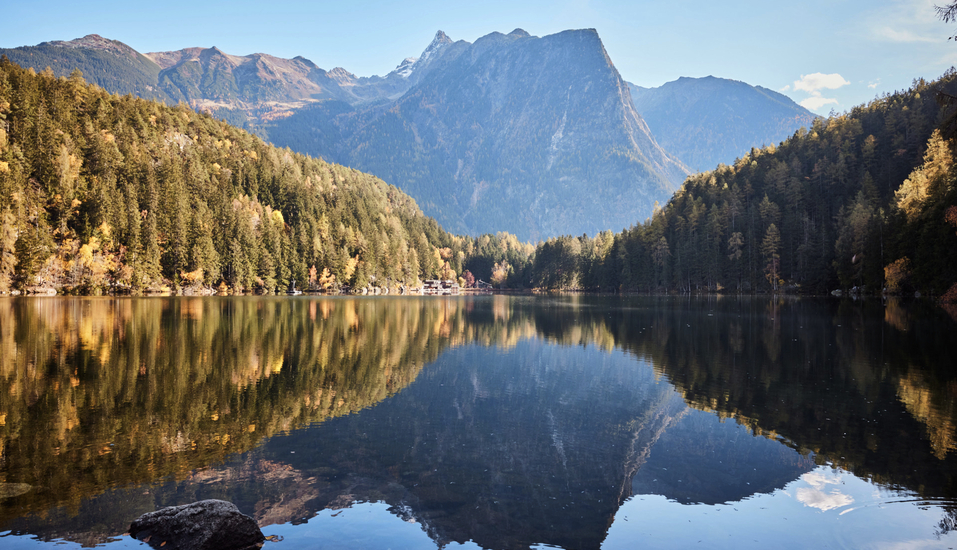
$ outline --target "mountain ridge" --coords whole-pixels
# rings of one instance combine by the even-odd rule
[[[803,123],[779,124],[787,135],[749,132],[741,139],[729,130],[743,118],[712,120],[713,116],[691,116],[659,100],[657,113],[640,100],[657,89],[638,89],[622,79],[595,29],[574,29],[539,38],[518,27],[509,33],[492,32],[472,42],[454,41],[440,29],[419,56],[405,58],[386,76],[360,77],[341,67],[324,70],[303,56],[287,59],[256,53],[238,57],[213,46],[140,54],[125,44],[96,35],[1,51],[22,65],[41,67],[67,52],[79,64],[84,53],[90,62],[81,68],[88,80],[111,90],[174,104],[181,101],[280,145],[371,171],[415,195],[420,205],[449,228],[466,233],[513,231],[524,239],[540,239],[560,234],[622,229],[649,216],[655,203],[664,204],[688,173],[728,163],[753,147],[785,138]],[[679,129],[662,128],[659,119],[683,116]],[[749,86],[752,95],[767,98],[776,92]],[[723,146],[720,157],[707,157],[708,149]],[[569,67],[571,58],[593,67]],[[63,63],[53,69],[60,74],[70,74]],[[518,64],[537,81],[513,69]],[[550,53],[541,43],[559,48]]]
[[[629,83],[629,88],[636,107],[664,148],[674,154],[695,171],[711,170],[720,164],[729,165],[751,149],[779,143],[790,136],[801,127],[808,127],[818,117],[786,96],[772,90],[735,80],[709,76],[700,78],[682,77],[654,88],[643,88]]]
[[[658,145],[633,105],[627,88],[594,29],[570,30],[539,38],[518,29],[508,34],[490,33],[471,43],[459,40],[443,47],[424,75],[393,103],[346,108],[331,103],[311,106],[266,128],[273,142],[377,174],[415,196],[423,209],[450,230],[474,234],[508,231],[524,239],[538,240],[566,232],[579,233],[624,228],[651,213],[655,202],[665,202],[689,172]]]

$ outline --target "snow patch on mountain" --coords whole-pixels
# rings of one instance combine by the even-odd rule
[[[412,73],[414,66],[417,62],[417,58],[410,57],[404,59],[392,72],[403,78],[408,78]]]
[[[418,58],[410,57],[404,59],[386,78],[396,75],[408,80],[414,73],[422,68],[427,66],[429,62],[437,59],[437,54],[447,46],[453,42],[443,31],[439,30],[432,41]]]

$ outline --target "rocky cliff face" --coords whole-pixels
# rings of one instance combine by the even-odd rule
[[[703,78],[680,78],[656,88],[643,88],[629,84],[635,106],[663,147],[695,171],[713,170],[719,163],[730,164],[752,148],[778,144],[802,127],[809,127],[816,116],[784,95],[758,86],[752,86],[743,82],[710,76]]]
[[[660,147],[633,106],[628,88],[611,62],[595,30],[574,30],[539,38],[518,29],[508,34],[492,33],[474,42],[450,42],[442,32],[412,67],[410,89],[393,103],[350,109],[336,108],[330,104],[307,108],[267,129],[276,144],[286,145],[373,173],[409,192],[426,211],[450,230],[474,234],[505,230],[532,241],[562,234],[594,233],[606,229],[619,230],[647,217],[656,201],[664,203],[687,173],[686,169]]]

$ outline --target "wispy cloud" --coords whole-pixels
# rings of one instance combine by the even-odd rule
[[[934,5],[944,3],[937,0],[894,0],[883,6],[873,9],[868,16],[868,22],[871,38],[878,41],[900,43],[941,43],[951,29],[937,18]]]
[[[869,83],[868,83],[867,87],[870,89],[876,89],[880,84],[880,80],[879,78],[875,80]]]
[[[913,31],[905,29],[900,30],[889,27],[883,27],[874,29],[874,37],[887,41],[901,43],[934,43],[940,41],[939,37],[931,37],[924,35],[920,35]]]
[[[829,74],[817,73],[806,75],[802,75],[800,80],[795,81],[793,85],[794,89],[808,92],[813,94],[823,89],[837,89],[851,83],[846,80],[838,73]]]

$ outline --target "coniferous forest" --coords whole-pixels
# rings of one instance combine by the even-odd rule
[[[292,283],[311,288],[395,288],[431,278],[485,279],[501,287],[656,292],[762,292],[825,293],[833,290],[944,293],[957,282],[957,170],[954,166],[954,109],[940,98],[957,95],[957,73],[951,70],[934,83],[918,79],[909,90],[884,95],[869,104],[815,122],[778,145],[749,151],[733,164],[690,176],[673,197],[647,220],[617,233],[552,238],[533,247],[506,233],[476,237],[453,236],[423,214],[412,198],[376,177],[268,145],[256,137],[203,113],[127,96],[112,95],[85,82],[78,71],[68,78],[21,68],[3,58],[0,67],[0,290],[38,288],[78,293],[226,288],[236,291],[280,292]]]
[[[744,154],[733,164],[690,176],[670,201],[645,221],[616,234],[551,239],[539,245],[527,269],[525,283],[535,286],[693,292],[770,292],[824,293],[839,289],[870,293],[922,291],[940,295],[957,282],[957,172],[954,167],[954,107],[939,99],[957,95],[957,74],[952,70],[933,83],[917,79],[909,90],[886,95],[846,113],[818,120],[780,144]]]
[[[267,145],[255,136],[181,105],[173,107],[129,96],[117,96],[85,83],[78,71],[68,78],[22,69],[4,58],[0,63],[0,197],[0,288],[53,288],[66,292],[91,293],[115,290],[185,290],[225,285],[235,291],[282,291],[295,280],[300,288],[393,287],[460,272],[468,239],[453,237],[424,215],[412,199],[394,187],[370,175]]]

